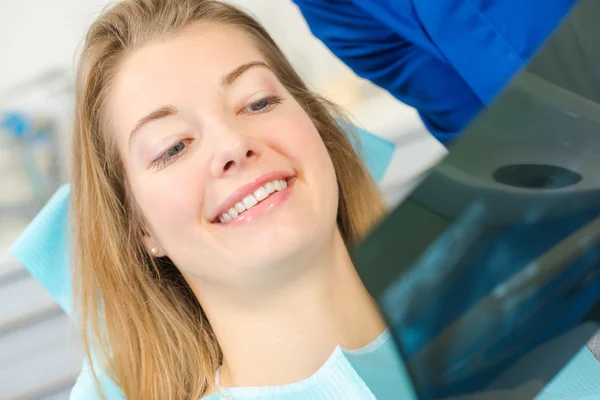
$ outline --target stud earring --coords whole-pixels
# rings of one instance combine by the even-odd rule
[[[152,255],[157,256],[158,252],[158,249],[156,247],[152,247],[150,251],[151,251]]]

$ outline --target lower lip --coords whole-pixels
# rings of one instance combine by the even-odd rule
[[[252,222],[266,214],[267,214],[287,200],[290,195],[295,183],[296,178],[293,178],[288,181],[286,189],[273,193],[268,197],[257,204],[250,209],[245,211],[236,218],[225,223],[216,224],[226,227],[233,227],[245,225]]]

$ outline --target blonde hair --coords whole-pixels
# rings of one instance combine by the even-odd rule
[[[125,56],[151,42],[175,34],[192,22],[217,22],[242,29],[265,56],[278,78],[311,118],[322,138],[333,162],[339,185],[338,227],[347,245],[355,243],[383,214],[384,206],[377,188],[339,123],[343,119],[334,105],[309,91],[267,32],[251,17],[233,6],[210,0],[127,0],[119,3],[104,12],[92,25],[86,37],[78,68],[76,87],[76,103],[73,146],[73,212],[75,256],[74,271],[75,304],[88,357],[93,357],[130,399],[183,399],[198,398],[214,385],[214,376],[222,357],[218,343],[197,299],[175,266],[168,260],[158,262],[149,257],[143,245],[143,219],[129,190],[121,160],[111,139],[105,113],[105,104],[113,78]]]

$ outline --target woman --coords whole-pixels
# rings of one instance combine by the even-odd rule
[[[399,365],[395,357],[379,357],[371,370],[353,368],[352,357],[367,357],[383,347],[394,350],[380,315],[352,265],[347,246],[356,242],[382,215],[385,208],[374,184],[335,118],[341,118],[333,105],[309,91],[263,28],[246,14],[226,4],[209,0],[127,0],[106,11],[90,28],[82,53],[77,76],[73,190],[75,253],[75,294],[88,357],[96,359],[94,373],[109,375],[128,399],[196,399],[203,396],[263,399],[284,392],[301,399],[328,395],[332,398],[383,398],[377,391],[399,379]]]

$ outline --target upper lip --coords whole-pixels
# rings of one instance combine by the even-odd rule
[[[276,180],[285,180],[294,176],[294,173],[280,171],[278,172],[273,172],[262,175],[258,178],[247,184],[240,187],[227,197],[221,204],[211,220],[213,222],[217,220],[222,214],[230,210],[237,203],[242,201],[247,196],[254,193],[259,188],[269,182]]]

